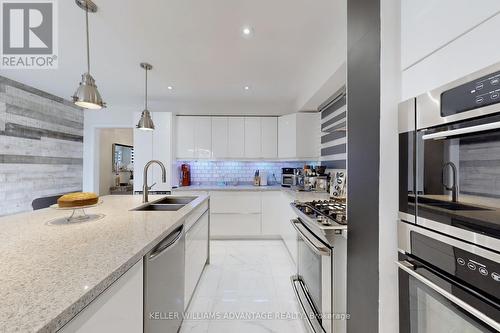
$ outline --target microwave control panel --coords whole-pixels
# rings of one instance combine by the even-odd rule
[[[470,82],[461,85],[446,91],[441,94],[441,116],[444,117],[498,103],[500,102],[500,71],[482,77]]]

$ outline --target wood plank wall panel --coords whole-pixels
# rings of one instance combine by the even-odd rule
[[[325,165],[329,169],[346,169],[347,151],[347,116],[346,99],[345,92],[322,109],[320,109],[321,115],[321,155],[320,159],[322,165]]]
[[[64,99],[52,95],[0,76],[0,215],[7,215],[31,210],[31,204],[34,199],[64,193],[81,190],[82,186],[83,158],[83,111]]]

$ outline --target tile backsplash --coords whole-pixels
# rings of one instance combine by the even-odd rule
[[[205,161],[199,160],[197,161],[177,161],[177,169],[179,173],[181,165],[185,163],[190,165],[191,175],[191,182],[193,185],[206,184],[215,184],[224,182],[231,183],[245,183],[252,182],[256,170],[267,171],[269,184],[281,183],[281,169],[286,167],[295,168],[302,167],[306,164],[318,165],[318,162],[304,161],[289,162],[275,161]],[[273,173],[276,178],[274,180]]]

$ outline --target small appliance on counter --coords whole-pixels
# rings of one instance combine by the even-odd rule
[[[189,164],[182,164],[181,167],[181,186],[190,186],[191,184],[190,172],[190,168]]]
[[[345,198],[346,196],[346,175],[345,171],[336,171],[338,172],[334,172],[330,180],[330,196],[333,198]]]
[[[299,168],[295,168],[294,171],[294,175],[292,188],[297,191],[305,191],[305,174],[304,169]]]
[[[284,187],[290,187],[294,185],[294,168],[282,168],[281,186]]]
[[[259,170],[256,170],[254,176],[253,185],[256,186],[260,186],[260,174]]]
[[[268,184],[268,175],[267,171],[263,171],[261,170],[259,171],[260,181],[260,186],[267,186]]]
[[[315,190],[317,192],[328,192],[328,176],[324,175],[323,175],[316,177]]]

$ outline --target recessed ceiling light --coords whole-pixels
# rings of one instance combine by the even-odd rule
[[[250,89],[250,86],[244,86],[244,90],[247,91],[251,90]]]
[[[169,90],[173,90],[173,86],[168,86],[167,89]]]
[[[248,38],[252,37],[254,33],[254,29],[250,26],[243,26],[241,32],[243,37]]]

